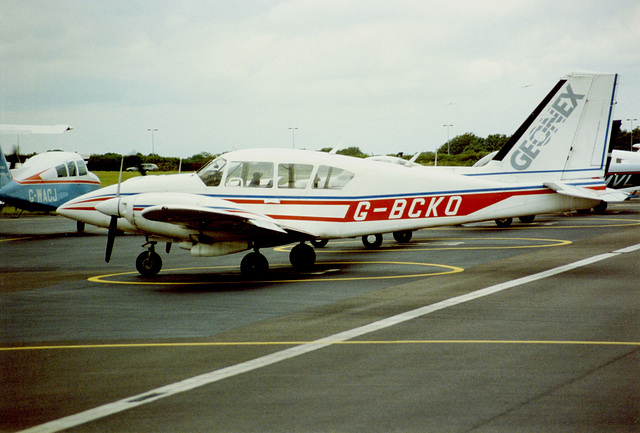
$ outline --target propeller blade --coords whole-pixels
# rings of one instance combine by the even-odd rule
[[[118,216],[112,216],[110,222],[108,232],[107,244],[106,246],[105,261],[108,263],[110,259],[114,244],[115,238],[117,231],[117,222]]]
[[[133,154],[128,157],[131,165],[134,165],[142,176],[145,176],[147,172],[148,171],[144,168],[142,159],[139,154]]]

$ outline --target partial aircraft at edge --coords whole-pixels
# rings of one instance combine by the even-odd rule
[[[618,74],[573,73],[563,77],[492,160],[467,175],[438,170],[415,169],[388,163],[320,152],[283,149],[258,149],[234,151],[222,155],[201,169],[198,173],[139,177],[86,194],[62,205],[57,213],[76,220],[109,228],[106,257],[109,261],[117,229],[146,235],[146,250],[137,257],[136,266],[141,275],[150,276],[159,273],[163,262],[155,250],[157,241],[176,242],[196,257],[211,257],[254,249],[242,259],[241,272],[246,275],[264,273],[268,268],[268,262],[258,249],[297,242],[290,253],[291,264],[298,269],[309,269],[315,262],[315,251],[306,241],[362,236],[366,247],[377,248],[382,243],[382,233],[392,233],[400,243],[410,240],[412,231],[423,228],[590,208],[601,202],[608,193],[603,180]],[[621,201],[627,196],[621,193],[617,198]]]
[[[0,147],[0,200],[19,209],[33,211],[54,211],[65,202],[79,196],[100,188],[100,180],[96,175],[88,171],[84,160],[78,153],[58,151],[50,151],[38,154],[28,159],[18,168],[11,169]],[[68,125],[0,125],[0,133],[18,134],[59,134],[71,129]],[[79,229],[83,226],[79,224]]]
[[[605,178],[606,185],[611,188],[627,192],[631,194],[637,194],[640,189],[640,144],[632,145],[637,151],[628,151],[616,149],[612,150],[611,155],[611,159],[606,171]],[[617,120],[613,124],[619,127],[621,121]]]
[[[96,175],[88,171],[83,158],[78,153],[58,151],[49,151],[35,155],[25,161],[20,168],[10,169],[0,148],[0,200],[20,209],[34,211],[54,211],[62,204],[69,200],[100,188],[100,180]]]

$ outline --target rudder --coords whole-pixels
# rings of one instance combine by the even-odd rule
[[[0,146],[0,188],[12,181],[12,178],[9,166]]]
[[[484,169],[495,174],[523,175],[539,177],[543,173],[546,180],[552,178],[560,180],[589,177],[604,176],[604,171],[618,74],[572,73],[562,78]]]

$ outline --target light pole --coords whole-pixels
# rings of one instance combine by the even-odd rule
[[[447,154],[450,154],[449,135],[449,128],[453,126],[452,124],[444,124],[443,127],[444,125],[447,129]]]
[[[152,151],[151,153],[153,154],[155,153],[154,148],[154,132],[159,130],[155,128],[153,128],[146,129],[151,132]]]
[[[639,120],[636,118],[628,118],[627,121],[630,121],[631,126],[630,129],[630,150],[633,151],[633,122]]]
[[[295,148],[295,130],[299,129],[296,127],[291,127],[287,129],[293,130],[292,131],[292,143],[294,150]]]

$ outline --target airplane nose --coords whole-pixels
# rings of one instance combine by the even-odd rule
[[[69,218],[73,218],[74,212],[65,204],[62,205],[56,209],[56,213],[62,216]]]
[[[111,198],[100,203],[96,205],[96,210],[107,216],[114,216],[118,217],[121,216],[119,210],[119,206],[120,198]]]

